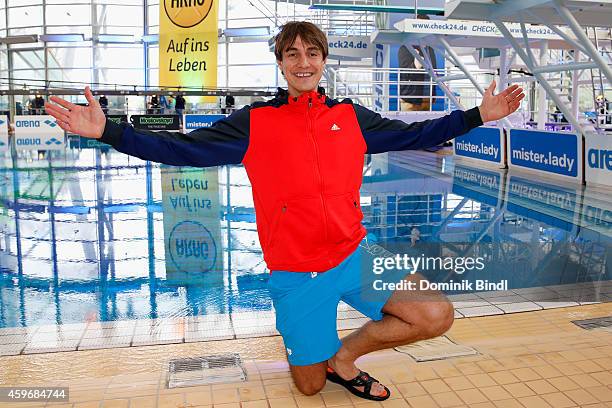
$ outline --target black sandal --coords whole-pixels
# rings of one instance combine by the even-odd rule
[[[390,397],[390,390],[368,374],[368,373],[361,371],[359,373],[356,377],[350,380],[345,380],[341,377],[330,367],[328,367],[326,375],[327,379],[344,387],[355,396],[366,399],[376,401],[384,401]],[[370,394],[371,389],[373,382],[377,382],[385,388],[386,394],[383,396],[376,396]],[[365,387],[363,391],[360,391],[355,388],[361,386]]]

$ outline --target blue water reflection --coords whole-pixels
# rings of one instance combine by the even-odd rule
[[[104,147],[77,144],[65,151],[0,152],[0,327],[164,317],[172,317],[271,309],[266,284],[268,275],[258,243],[250,184],[242,166],[199,169],[167,167],[130,157]],[[538,248],[537,253],[513,253],[514,259],[533,258],[546,263],[538,279],[526,275],[517,287],[611,278],[610,263],[611,210],[608,195],[582,186],[564,187],[516,174],[455,164],[450,157],[416,152],[375,155],[366,161],[362,199],[365,226],[381,241],[398,242],[417,251],[442,243],[457,255],[484,243],[508,244],[508,251],[518,251],[522,242]],[[574,253],[561,256],[558,249],[571,247]]]

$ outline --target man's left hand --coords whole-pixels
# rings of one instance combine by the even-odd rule
[[[521,101],[525,96],[522,89],[517,85],[513,85],[496,95],[492,95],[496,87],[496,83],[494,79],[485,91],[479,110],[483,123],[497,120],[505,117],[517,110]]]

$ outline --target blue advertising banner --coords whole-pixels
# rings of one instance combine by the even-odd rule
[[[186,114],[184,120],[184,127],[185,131],[189,132],[196,129],[206,127],[210,127],[213,123],[226,117],[226,115],[218,114]]]
[[[497,164],[505,165],[505,139],[503,134],[503,130],[495,127],[478,127],[463,135],[454,139],[454,147],[455,155]]]
[[[516,129],[511,129],[509,147],[509,166],[535,170],[550,175],[562,176],[572,178],[580,182],[582,178],[582,164],[581,160],[582,152],[582,138],[573,133],[540,131]]]

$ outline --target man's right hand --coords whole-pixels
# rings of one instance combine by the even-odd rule
[[[88,106],[84,106],[76,105],[56,96],[50,98],[54,104],[45,103],[45,111],[56,119],[59,126],[66,131],[86,137],[99,139],[105,130],[106,118],[99,104],[95,99],[89,87],[85,87],[85,96],[89,104]]]

